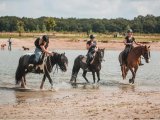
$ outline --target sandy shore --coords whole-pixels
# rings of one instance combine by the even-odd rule
[[[59,91],[51,93],[53,97],[49,98],[43,98],[35,99],[29,102],[23,101],[13,105],[9,104],[10,105],[1,105],[0,108],[0,119],[32,119],[37,120],[42,119],[65,120],[106,120],[129,119],[160,119],[160,92],[136,92],[131,90],[131,86],[130,85],[130,90],[126,89],[121,91],[114,92],[106,91],[100,89],[92,90],[94,89],[86,90],[82,90],[76,89],[65,91]]]
[[[104,120],[110,119],[108,120],[127,119],[160,119],[160,92],[147,91],[147,92],[140,91],[136,91],[132,90],[132,86],[129,86],[129,88],[117,91],[108,91],[101,89],[96,90],[92,89],[86,90],[72,89],[70,90],[58,91],[50,93],[53,96],[48,97],[33,99],[31,101],[27,101],[28,95],[32,98],[36,93],[32,93],[32,94],[24,92],[24,100],[14,104],[0,105],[0,119],[32,119],[36,120],[43,119],[53,119],[60,120],[64,119],[73,120],[83,120],[87,119],[92,120]],[[85,49],[85,41],[81,40],[77,42],[72,42],[68,39],[50,39],[50,44],[49,48],[52,50],[61,49],[67,49],[78,50]],[[22,46],[29,47],[30,49],[34,49],[34,39],[29,38],[29,39],[13,39],[13,49],[22,49]],[[101,48],[109,49],[114,50],[123,50],[124,48],[123,43],[114,42],[104,43],[99,42],[98,45]],[[151,50],[160,50],[160,43],[150,43],[146,45],[151,45]],[[1,39],[0,44],[7,43],[7,39]],[[16,99],[22,99],[21,96],[16,96]],[[39,94],[43,94],[43,92],[39,92]]]
[[[50,39],[50,44],[49,49],[53,50],[54,49],[74,50],[79,50],[86,49],[86,42],[84,40],[72,41],[70,39],[64,38],[59,38],[53,39],[54,38]],[[27,48],[34,49],[35,46],[34,45],[35,38],[29,38],[19,39],[13,38],[12,40],[13,42],[13,46],[11,47],[16,48],[22,49],[22,46],[29,47]],[[103,48],[113,50],[123,50],[124,48],[124,44],[121,42],[112,41],[107,43],[98,42],[98,46],[101,48]],[[146,45],[151,46],[151,50],[160,50],[160,42],[150,42],[152,43],[143,44]],[[0,44],[4,44],[6,43],[7,45],[7,39],[0,39]]]

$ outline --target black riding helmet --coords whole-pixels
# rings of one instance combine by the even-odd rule
[[[43,35],[42,37],[43,41],[48,42],[49,42],[49,37],[47,35]]]
[[[90,39],[94,39],[96,37],[94,35],[90,35]]]

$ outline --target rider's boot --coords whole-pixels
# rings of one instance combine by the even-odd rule
[[[141,60],[141,57],[140,59],[139,66],[143,66],[144,65]]]

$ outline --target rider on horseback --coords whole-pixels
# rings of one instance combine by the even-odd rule
[[[45,53],[50,55],[53,56],[53,53],[48,51],[47,47],[48,48],[49,41],[49,37],[47,35],[43,35],[40,39],[40,37],[36,39],[34,43],[36,47],[35,50],[34,54],[35,52],[35,54],[33,59],[30,59],[30,63],[29,61],[30,64],[34,64],[34,69],[37,69],[35,67],[37,66],[35,65],[41,64],[41,60],[42,62],[41,58],[42,54],[46,54]]]
[[[91,62],[93,60],[93,56],[94,54],[97,50],[97,42],[95,40],[95,36],[94,35],[90,35],[90,39],[88,42],[87,40],[86,47],[88,51],[87,55],[87,59],[86,62],[88,67],[87,68],[90,68]],[[87,69],[87,70],[88,70],[89,69]]]
[[[133,33],[132,29],[129,29],[127,32],[127,36],[125,37],[124,44],[126,45],[125,48],[123,58],[125,59],[122,59],[126,62],[124,63],[127,64],[127,58],[130,51],[134,48],[133,43],[133,42],[137,45],[142,45],[136,42],[134,36],[133,38]],[[143,65],[141,62],[141,60],[140,60],[140,64],[138,65]]]

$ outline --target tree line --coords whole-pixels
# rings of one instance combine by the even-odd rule
[[[33,18],[29,18],[25,17],[21,18],[14,16],[4,16],[0,17],[0,32],[20,32],[18,33],[25,32],[44,32],[49,31],[66,32],[64,31],[71,32],[84,32],[91,33],[89,32],[102,33],[117,32],[121,33],[126,32],[126,30],[130,28],[133,29],[134,32],[139,33],[160,33],[160,16],[154,17],[156,16],[150,15],[142,16],[140,15],[131,20],[123,19],[125,18],[109,19],[94,19],[92,18],[88,19],[68,18],[63,18],[47,17]]]

